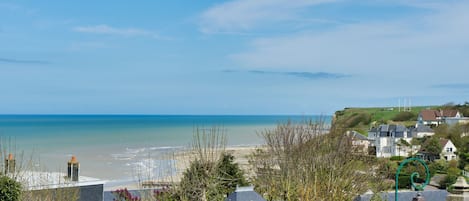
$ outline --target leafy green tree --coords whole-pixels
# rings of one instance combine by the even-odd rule
[[[448,138],[449,136],[449,126],[446,124],[442,124],[438,126],[434,128],[433,128],[435,133],[435,137],[444,138]]]
[[[5,201],[19,201],[22,193],[22,188],[20,183],[11,178],[7,176],[0,176],[0,200]]]
[[[181,200],[188,200],[199,201],[207,200],[207,194],[212,194],[208,191],[210,191],[211,184],[213,179],[212,175],[210,173],[214,164],[204,163],[199,160],[196,160],[191,162],[189,167],[183,174],[180,184],[180,194]]]
[[[242,172],[237,163],[234,162],[234,156],[225,152],[225,147],[226,141],[221,129],[215,128],[207,130],[205,129],[197,129],[192,143],[193,153],[195,153],[194,158],[190,163],[189,168],[185,170],[175,194],[176,200],[204,201],[211,200],[223,200],[226,194],[231,192],[235,189],[237,185],[244,185],[247,183]]]
[[[435,156],[437,156],[441,153],[442,149],[441,145],[438,138],[436,137],[432,137],[429,139],[424,143],[422,148],[427,152]]]
[[[464,169],[469,170],[467,167],[468,165],[469,167],[469,153],[461,152],[459,155],[459,163],[458,168],[460,169]]]
[[[457,168],[453,167],[449,167],[448,170],[447,174],[444,179],[440,181],[440,188],[446,189],[447,188],[451,185],[455,183],[460,173],[460,170]]]
[[[429,166],[430,171],[432,174],[433,175],[437,173],[446,173],[448,169],[448,164],[446,160],[444,159],[439,159],[430,163]]]

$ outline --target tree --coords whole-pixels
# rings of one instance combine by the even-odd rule
[[[324,133],[325,122],[313,122],[309,121],[297,124],[290,123],[280,124],[274,129],[263,131],[261,135],[265,141],[266,147],[254,153],[250,161],[256,175],[253,181],[258,192],[265,194],[268,200],[352,200],[359,194],[363,193],[370,188],[370,183],[382,175],[366,172],[370,170],[376,159],[366,156],[351,154],[355,153],[351,141],[351,136],[346,135],[343,126],[334,125],[328,133]]]
[[[453,167],[449,167],[447,173],[447,174],[444,179],[440,181],[440,188],[446,189],[447,188],[451,185],[455,183],[459,174],[460,174],[460,170],[457,168]]]
[[[192,144],[193,153],[195,153],[194,158],[190,163],[189,168],[184,172],[176,193],[177,200],[203,201],[210,200],[222,200],[227,193],[231,193],[236,187],[238,185],[245,185],[246,181],[244,177],[244,173],[240,170],[238,164],[234,162],[234,156],[225,152],[226,139],[222,129],[218,128],[213,128],[208,130],[204,129],[196,129]]]
[[[180,184],[180,190],[179,195],[181,198],[181,200],[186,200],[203,201],[208,200],[207,194],[211,194],[209,188],[214,185],[209,185],[214,182],[212,176],[211,176],[213,164],[209,163],[204,163],[200,160],[196,160],[190,163],[190,167],[184,172]]]
[[[425,141],[422,148],[427,152],[435,156],[439,156],[440,152],[441,154],[442,148],[438,138],[436,137],[430,137],[429,139]]]
[[[236,186],[244,186],[248,184],[245,178],[244,177],[244,172],[240,169],[238,164],[234,162],[234,156],[231,154],[227,153],[223,153],[223,154],[220,160],[217,165],[217,176],[220,181],[220,187],[221,193],[225,194],[225,195],[230,193],[234,191],[236,188]]]
[[[21,196],[22,188],[20,183],[11,178],[7,176],[0,176],[0,200],[11,201],[19,201]]]
[[[449,126],[446,124],[442,124],[434,128],[435,136],[437,137],[444,138],[448,138],[449,136]]]
[[[469,165],[469,152],[465,153],[467,152],[460,152],[459,157],[459,163],[458,168],[461,169],[465,170],[469,170],[467,166]]]

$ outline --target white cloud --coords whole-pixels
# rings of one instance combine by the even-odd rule
[[[364,74],[372,76],[381,76],[391,73],[393,78],[407,77],[408,80],[416,80],[423,76],[434,76],[436,71],[431,69],[444,69],[444,72],[438,74],[438,79],[449,79],[460,76],[453,73],[457,72],[466,71],[469,60],[467,56],[469,52],[469,12],[469,3],[440,7],[428,14],[389,21],[364,22],[340,25],[328,31],[307,30],[281,37],[267,37],[255,39],[251,44],[252,49],[229,56],[247,68],[270,69],[285,69],[298,71],[322,71],[351,74]]]
[[[286,21],[291,21],[297,19],[300,11],[305,8],[312,6],[337,1],[335,0],[297,0],[293,1],[289,0],[234,0],[214,6],[203,12],[200,18],[200,27],[201,31],[206,33],[221,32],[237,32],[249,30],[257,26],[264,25],[271,23]],[[314,21],[323,21],[319,19]]]
[[[85,33],[100,34],[114,35],[127,36],[127,37],[132,36],[144,36],[151,37],[159,39],[161,38],[159,35],[154,32],[142,29],[132,28],[118,28],[112,27],[108,25],[102,24],[104,25],[84,26],[78,26],[73,28],[74,31],[79,32]]]

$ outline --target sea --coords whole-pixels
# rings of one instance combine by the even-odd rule
[[[195,130],[211,129],[215,127],[223,131],[227,139],[227,146],[236,147],[263,145],[263,140],[259,134],[267,129],[273,129],[278,123],[297,122],[322,119],[326,122],[330,122],[332,116],[302,115],[0,115],[0,145],[3,158],[12,153],[22,168],[56,172],[65,172],[68,160],[74,155],[80,163],[80,174],[109,181],[128,181],[136,179],[135,171],[144,169],[154,173],[163,169],[168,169],[174,161],[161,156],[186,149],[190,146]]]

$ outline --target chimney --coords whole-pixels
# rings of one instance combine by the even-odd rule
[[[5,159],[5,174],[12,173],[16,172],[15,171],[16,165],[16,161],[13,156],[13,154],[9,153],[11,154],[9,154],[7,159]]]
[[[74,155],[71,159],[72,160],[68,161],[67,176],[67,178],[73,181],[78,181],[79,175],[79,163]]]

